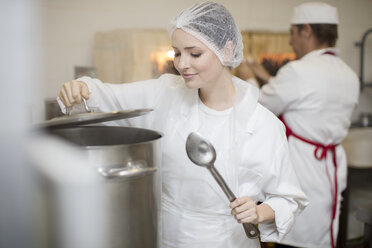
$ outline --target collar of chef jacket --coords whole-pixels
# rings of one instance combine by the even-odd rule
[[[233,108],[233,123],[236,133],[251,133],[253,132],[256,121],[254,116],[254,112],[257,106],[258,102],[259,92],[258,88],[251,85],[236,77],[233,77],[233,82],[236,88],[236,99]],[[193,132],[197,130],[199,125],[198,97],[198,89],[187,89],[181,98],[180,104],[179,111],[175,111],[181,114],[181,124],[183,128],[180,129],[183,137],[186,138],[190,132]]]
[[[331,47],[327,47],[329,48],[314,50],[312,51],[303,56],[301,59],[306,59],[310,57],[321,55],[322,55],[327,52],[329,52],[333,53],[337,56],[339,53],[338,49]]]

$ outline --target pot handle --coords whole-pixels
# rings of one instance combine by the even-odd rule
[[[131,179],[144,176],[152,173],[156,171],[157,169],[153,167],[148,168],[150,167],[145,168],[142,166],[143,162],[136,162],[126,167],[118,168],[101,168],[103,167],[98,168],[98,172],[104,177],[107,179]]]

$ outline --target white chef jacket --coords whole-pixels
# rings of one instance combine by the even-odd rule
[[[328,51],[335,53],[335,49],[329,48],[310,52],[300,59],[287,64],[280,69],[275,77],[271,77],[268,83],[261,88],[259,101],[276,115],[282,115],[285,121],[294,133],[308,140],[326,145],[333,144],[339,144],[347,134],[351,119],[352,112],[358,102],[359,88],[359,83],[357,75],[338,57],[330,54],[324,54]],[[325,160],[317,160],[314,155],[314,146],[306,143],[290,135],[288,140],[292,163],[299,178],[302,188],[309,199],[309,205],[296,220],[291,232],[283,239],[282,243],[289,245],[301,247],[331,247],[331,230],[332,198],[334,190],[334,166],[330,150]],[[333,227],[333,235],[336,243],[338,229],[338,220],[340,208],[341,193],[346,187],[347,164],[345,154],[342,145],[337,145],[336,150],[338,169],[338,199],[336,215]]]
[[[241,224],[238,224],[232,215],[228,200],[207,169],[195,165],[188,159],[185,149],[186,139],[190,132],[198,131],[204,123],[199,123],[200,103],[197,89],[188,89],[181,76],[166,74],[157,79],[127,84],[103,84],[99,80],[86,77],[78,79],[88,84],[90,92],[89,106],[105,111],[110,111],[119,109],[154,108],[153,113],[144,116],[118,121],[117,124],[156,129],[164,133],[162,140],[162,189],[162,235],[161,239],[162,247],[186,248],[221,248],[260,247],[259,240],[247,238]],[[231,134],[223,137],[230,137],[228,143],[216,146],[217,158],[215,166],[237,197],[247,195],[254,200],[266,203],[275,211],[275,224],[260,224],[261,240],[266,241],[278,241],[288,232],[296,216],[307,205],[307,199],[300,187],[288,156],[288,147],[283,125],[272,113],[258,103],[259,90],[234,76],[233,80],[237,94],[236,102],[228,115],[231,121],[229,125]]]

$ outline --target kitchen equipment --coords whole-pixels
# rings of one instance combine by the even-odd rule
[[[45,113],[45,120],[49,120],[58,117],[63,116],[63,114],[60,108],[56,99],[54,98],[49,98],[44,101]]]
[[[86,99],[83,97],[82,96],[82,100],[84,104],[85,109],[88,113],[92,112],[88,106],[87,103]]]
[[[347,158],[348,166],[356,168],[372,168],[372,152],[371,154],[372,146],[372,127],[353,127],[355,128],[350,128],[348,134],[342,142],[342,146],[344,147]]]
[[[365,67],[365,51],[367,38],[369,34],[372,34],[372,28],[369,28],[369,29],[365,31],[360,42],[356,42],[355,44],[356,46],[360,46],[360,69],[359,73],[360,85],[361,92],[366,87],[371,87],[372,85],[372,83],[370,82],[366,82],[365,79],[364,71]]]
[[[228,198],[230,202],[235,201],[236,197],[230,189],[214,165],[216,158],[216,152],[213,145],[209,141],[205,139],[199,134],[195,132],[189,133],[186,143],[186,151],[189,158],[192,162],[199,166],[206,167],[210,172]],[[256,225],[249,223],[243,223],[244,230],[248,238],[257,238],[260,233]]]
[[[91,124],[103,121],[123,119],[150,113],[151,109],[133,110],[118,111],[107,113],[96,113],[92,112],[56,118],[41,124],[40,129],[45,133],[70,142],[72,147],[82,152],[89,165],[95,169],[102,180],[101,187],[104,198],[104,223],[100,223],[107,228],[102,236],[105,240],[105,248],[130,248],[137,247],[158,248],[158,216],[160,209],[161,179],[159,171],[161,158],[160,141],[162,134],[152,130],[133,127],[105,126],[81,126],[81,124]],[[49,195],[45,198],[53,202],[47,206],[57,205],[53,200],[54,195]],[[53,208],[50,212],[63,211],[63,208]],[[51,236],[58,236],[58,227]],[[60,247],[59,244],[53,244],[52,247]],[[58,212],[54,215],[62,215]]]
[[[372,128],[370,124],[366,123],[365,118],[370,118],[370,113],[362,113],[358,122],[353,123],[346,137],[342,142],[342,145],[345,151],[348,165],[347,178],[347,187],[343,193],[342,209],[340,217],[340,228],[339,232],[340,242],[347,242],[347,240],[355,240],[363,236],[364,223],[357,219],[357,212],[359,207],[366,204],[372,204],[372,185],[371,181],[372,175]]]
[[[93,124],[96,123],[124,119],[140,116],[151,112],[153,109],[140,109],[126,110],[107,112],[91,112],[88,107],[89,112],[71,115],[67,115],[55,118],[44,122],[39,125],[42,127],[73,127],[77,125]]]

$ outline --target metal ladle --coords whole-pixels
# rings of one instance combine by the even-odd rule
[[[189,133],[186,143],[186,151],[189,158],[192,162],[199,166],[206,167],[210,172],[228,198],[230,202],[235,201],[236,197],[230,189],[222,177],[217,170],[214,165],[216,158],[216,152],[214,147],[209,141],[205,139],[199,134],[195,132]],[[242,223],[247,237],[252,239],[258,237],[260,233],[256,225],[249,223]]]

